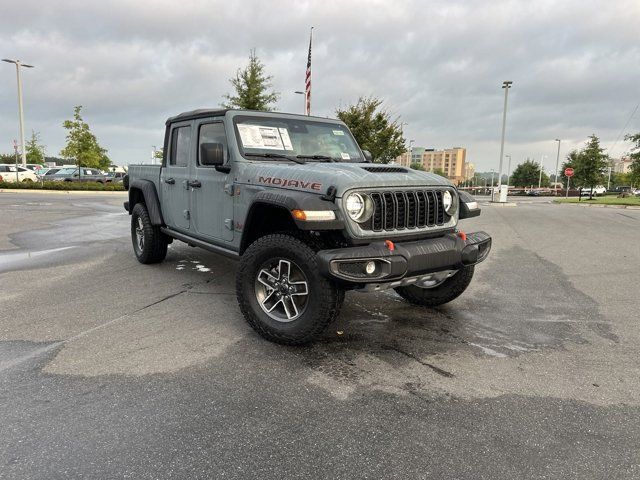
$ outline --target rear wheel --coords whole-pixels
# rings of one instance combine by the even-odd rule
[[[304,242],[287,234],[274,234],[260,238],[249,247],[241,259],[236,279],[236,292],[240,308],[249,325],[266,339],[278,343],[292,345],[299,345],[311,342],[337,317],[345,293],[320,274],[314,250]]]
[[[166,236],[160,231],[160,227],[152,224],[146,207],[143,203],[137,203],[133,209],[131,219],[131,233],[134,252],[139,262],[145,264],[150,264],[162,262],[166,256],[168,243]]]
[[[440,283],[434,286],[422,287],[415,285],[400,287],[394,289],[403,298],[411,303],[422,306],[433,307],[445,304],[453,300],[462,294],[466,289],[472,280],[474,272],[474,266],[469,266],[461,269],[452,276]]]

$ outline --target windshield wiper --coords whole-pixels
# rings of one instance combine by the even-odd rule
[[[305,164],[306,162],[298,157],[294,158],[286,155],[275,153],[246,153],[243,155],[248,156],[268,158],[279,158],[289,160],[299,164]]]
[[[325,160],[326,160],[330,162],[335,162],[335,159],[329,156],[323,155],[297,155],[296,158],[301,159]]]

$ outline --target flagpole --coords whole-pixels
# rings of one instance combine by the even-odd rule
[[[311,113],[311,61],[312,45],[313,25],[310,30],[310,37],[309,46],[307,67],[305,77],[305,114],[309,116]]]

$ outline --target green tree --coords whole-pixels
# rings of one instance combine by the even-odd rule
[[[104,170],[108,169],[111,162],[107,155],[107,150],[103,148],[99,145],[96,137],[90,130],[89,126],[83,119],[81,115],[82,106],[76,106],[74,109],[74,116],[73,120],[67,120],[63,122],[63,127],[68,131],[66,137],[66,146],[61,150],[60,155],[66,159],[72,159],[76,165],[85,167],[98,168]]]
[[[45,160],[45,147],[40,144],[40,133],[32,130],[32,134],[30,140],[26,142],[25,149],[27,163],[36,164],[43,164]]]
[[[625,140],[629,140],[635,143],[631,150],[630,158],[633,160],[630,166],[629,177],[630,181],[634,186],[640,184],[640,132],[635,134],[625,136]]]
[[[225,95],[227,102],[222,103],[223,108],[234,108],[265,111],[273,110],[272,105],[279,99],[279,94],[271,89],[272,85],[271,83],[272,77],[265,74],[265,65],[259,60],[254,49],[250,51],[249,60],[249,64],[243,69],[238,69],[235,78],[231,78],[230,81],[235,91],[234,95]]]
[[[425,170],[423,165],[420,163],[411,163],[410,168],[416,170],[424,171]]]
[[[609,159],[608,155],[604,153],[604,149],[600,145],[600,141],[596,135],[591,135],[585,146],[574,158],[572,166],[574,169],[574,175],[571,182],[576,186],[591,189],[590,198],[592,198],[593,187],[603,183],[609,163]]]
[[[526,161],[518,165],[513,172],[510,179],[510,183],[514,186],[519,187],[537,186],[540,180],[540,166],[538,163],[531,160],[526,160]],[[541,186],[549,186],[549,176],[542,171],[542,179]]]
[[[10,163],[14,163],[15,161],[15,154],[0,154],[0,163],[5,163],[3,164]]]
[[[376,162],[387,164],[406,151],[405,142],[401,126],[397,120],[392,120],[390,114],[382,108],[382,100],[371,97],[365,98],[361,97],[355,105],[351,105],[343,110],[336,110],[337,117],[345,123],[350,129],[361,148],[370,152]]]

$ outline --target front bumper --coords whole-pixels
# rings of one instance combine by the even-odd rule
[[[491,248],[491,237],[486,233],[481,231],[465,235],[467,239],[463,239],[464,235],[452,233],[440,237],[411,242],[396,243],[392,251],[385,242],[375,242],[366,246],[324,250],[318,251],[318,259],[321,273],[328,278],[355,288],[368,286],[372,289],[380,289],[385,287],[405,285],[426,279],[438,272],[453,272],[461,268],[482,262],[488,255]]]

